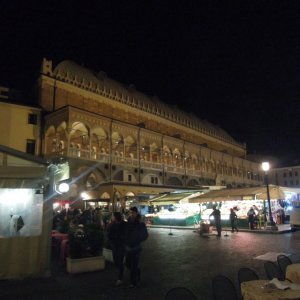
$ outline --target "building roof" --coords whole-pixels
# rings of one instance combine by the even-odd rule
[[[159,97],[152,97],[137,91],[133,85],[126,86],[108,77],[105,72],[95,72],[84,67],[70,60],[65,60],[58,64],[54,69],[52,75],[56,78],[77,86],[91,91],[96,93],[103,94],[111,99],[124,102],[127,104],[157,115],[162,116],[163,118],[172,120],[179,124],[218,138],[222,140],[236,145],[245,149],[245,145],[238,142],[225,131],[219,127],[205,120],[200,119],[192,113],[188,113],[178,109],[176,106],[171,106],[159,100]]]

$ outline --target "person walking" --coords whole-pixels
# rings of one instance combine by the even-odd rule
[[[254,230],[255,218],[256,214],[253,207],[251,207],[248,212],[247,214],[248,218],[249,225],[251,230]]]
[[[233,233],[234,231],[238,232],[238,228],[236,227],[235,222],[237,220],[237,216],[233,208],[231,208],[230,211],[230,216],[229,216],[231,224],[232,232]]]
[[[136,206],[129,208],[129,216],[126,228],[125,252],[126,250],[125,256],[126,266],[130,271],[130,281],[131,283],[129,287],[132,288],[136,287],[137,283],[140,279],[141,273],[139,266],[139,262],[140,256],[142,250],[141,243],[148,238],[148,232],[145,223],[141,221],[141,217]]]
[[[108,228],[108,240],[110,241],[112,248],[113,260],[115,265],[118,269],[118,279],[115,286],[119,286],[123,284],[124,263],[125,251],[125,241],[126,227],[127,223],[123,220],[122,214],[119,212],[115,212],[112,214],[112,218],[111,223]]]
[[[213,205],[213,211],[209,216],[209,217],[213,216],[214,218],[216,228],[217,232],[217,236],[220,237],[221,237],[221,214],[219,209],[217,209],[216,205]]]

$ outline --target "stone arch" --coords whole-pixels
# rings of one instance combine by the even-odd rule
[[[137,143],[135,138],[134,138],[130,135],[129,135],[124,138],[124,148],[125,152],[124,155],[126,157],[137,158]]]
[[[115,131],[113,131],[111,136],[112,150],[120,152],[120,151],[124,151],[124,141],[123,137],[119,132]]]
[[[188,169],[192,168],[192,158],[190,152],[186,150],[184,154],[185,168],[189,168]]]
[[[192,154],[191,157],[191,167],[194,169],[198,169],[199,167],[199,162],[198,158],[196,154]]]
[[[123,172],[124,174],[123,170],[119,170],[115,172],[112,174],[112,180],[119,181],[123,181]]]
[[[154,162],[158,162],[157,163],[161,162],[161,150],[155,142],[154,142],[150,144],[150,160]]]
[[[87,189],[93,189],[95,188],[104,181],[105,181],[105,177],[103,173],[99,170],[93,170],[92,172],[88,174],[85,181],[85,185]]]
[[[104,192],[99,196],[100,200],[107,200],[111,199],[111,197],[109,193],[108,192]]]
[[[47,128],[45,136],[46,137],[45,152],[48,153],[55,152],[56,146],[57,141],[56,132],[54,125],[51,125]]]
[[[176,147],[173,151],[173,162],[175,163],[176,167],[183,167],[183,159],[181,151],[177,148]]]
[[[103,154],[103,152],[101,152],[101,149],[104,149],[106,154],[107,153],[109,152],[109,141],[108,134],[104,128],[100,127],[95,127],[91,132],[91,140],[92,158],[95,158],[93,159],[99,158],[101,153]]]
[[[176,186],[183,186],[183,184],[181,180],[177,177],[173,176],[174,177],[169,177],[167,181],[168,186],[169,185]]]
[[[70,134],[70,143],[74,143],[76,146],[76,156],[79,157],[85,157],[89,155],[90,149],[90,130],[88,126],[81,122],[74,122],[71,127]]]
[[[163,162],[166,164],[170,164],[168,165],[172,164],[172,155],[171,151],[167,145],[164,145],[163,148]]]
[[[192,179],[187,182],[187,186],[195,186],[199,185],[199,183],[196,179]]]

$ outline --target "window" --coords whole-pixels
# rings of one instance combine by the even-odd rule
[[[298,172],[296,170],[294,173],[295,176],[298,176]]]
[[[296,185],[299,185],[299,180],[296,180]]]
[[[290,170],[289,175],[289,177],[292,177],[292,172]]]
[[[151,184],[158,184],[158,178],[156,177],[151,177]]]
[[[132,180],[132,175],[129,174],[128,177],[128,181],[131,182]]]
[[[28,153],[34,155],[35,153],[35,142],[36,144],[35,140],[27,139],[26,149],[26,153]]]
[[[293,180],[290,180],[290,185],[293,186]]]
[[[283,177],[286,178],[286,173],[283,173]]]
[[[284,186],[288,186],[287,181],[284,181]]]
[[[28,124],[38,125],[37,124],[37,114],[28,114]]]

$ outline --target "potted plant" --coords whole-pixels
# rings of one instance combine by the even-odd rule
[[[67,257],[67,271],[70,273],[79,273],[99,270],[105,268],[105,260],[102,255],[103,239],[103,232],[100,225],[91,223],[92,224],[78,225],[75,226],[69,230],[69,257]]]

